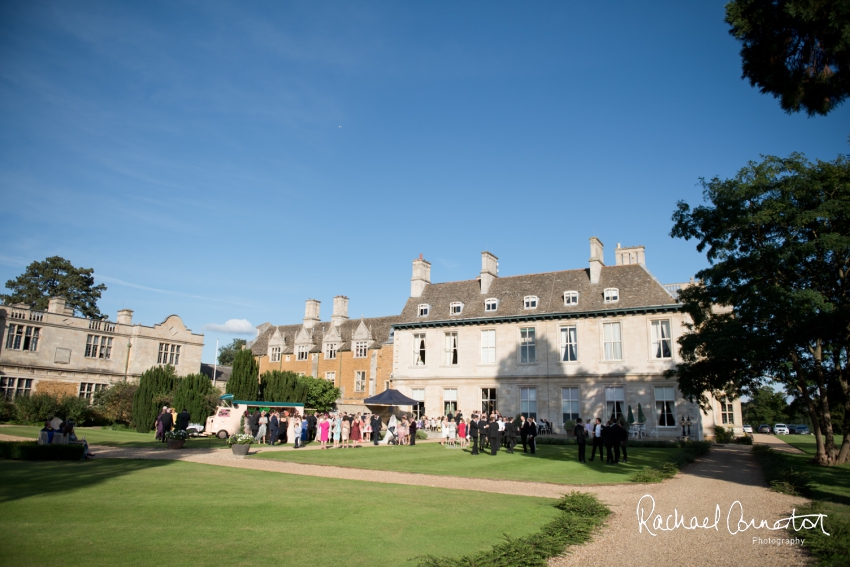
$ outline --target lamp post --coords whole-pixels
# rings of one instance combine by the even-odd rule
[[[692,422],[689,414],[686,419],[687,431],[689,439],[691,435],[691,428]]]
[[[686,437],[685,429],[686,425],[685,420],[685,415],[681,413],[680,417],[680,421],[682,428],[682,437]]]

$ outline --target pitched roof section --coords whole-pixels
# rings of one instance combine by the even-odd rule
[[[351,349],[351,341],[355,332],[359,328],[362,321],[370,333],[370,337],[373,342],[369,348],[378,348],[388,341],[391,326],[401,321],[399,316],[356,319],[350,319],[344,322],[339,328],[342,341],[337,350],[346,351]],[[269,340],[277,329],[287,345],[282,350],[282,354],[294,354],[295,337],[304,326],[299,325],[269,326],[260,334],[250,347],[255,357],[268,354]],[[325,333],[330,332],[331,322],[323,322],[315,325],[312,330],[312,347],[309,352],[321,352]]]
[[[653,306],[676,305],[676,301],[652,275],[642,265],[603,266],[598,284],[591,284],[588,270],[583,269],[495,278],[487,294],[481,294],[479,280],[471,280],[431,284],[425,287],[421,297],[409,298],[401,314],[399,323],[410,323],[430,321],[444,321],[540,314],[616,310]],[[619,292],[619,301],[615,303],[604,303],[604,292],[605,288],[617,288]],[[579,296],[578,305],[564,305],[564,295],[565,291],[577,291]],[[524,309],[525,296],[538,296],[537,309]],[[464,303],[462,311],[459,315],[451,315],[450,304],[457,301]],[[497,311],[485,311],[485,299],[498,299]],[[429,315],[418,317],[418,307],[421,303],[430,305]]]

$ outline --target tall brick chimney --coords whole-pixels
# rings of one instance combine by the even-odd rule
[[[332,324],[336,327],[338,327],[348,320],[348,306],[349,298],[345,296],[334,296],[333,305]]]
[[[590,237],[590,257],[589,261],[590,273],[590,278],[591,284],[598,284],[601,273],[601,269],[604,265],[604,244],[596,237]]]
[[[303,326],[308,329],[312,329],[320,320],[320,301],[313,299],[307,299],[305,307],[305,315],[303,321]]]
[[[481,252],[482,260],[482,265],[480,277],[480,294],[487,294],[494,279],[498,277],[498,257],[487,251]]]
[[[431,264],[427,261],[423,259],[421,253],[419,258],[413,261],[413,265],[411,283],[411,297],[421,297],[422,294],[425,288],[430,282],[430,274]]]

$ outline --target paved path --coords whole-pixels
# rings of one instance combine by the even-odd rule
[[[544,483],[491,480],[369,470],[236,457],[227,449],[198,449],[171,451],[161,448],[135,448],[91,446],[98,458],[165,459],[272,472],[361,481],[400,484],[554,498],[572,490],[594,493],[612,509],[613,513],[606,528],[589,544],[576,548],[569,555],[551,559],[549,567],[631,565],[672,565],[697,562],[702,567],[737,565],[759,567],[807,565],[807,558],[799,546],[761,544],[753,543],[753,536],[763,538],[787,538],[787,532],[749,529],[744,533],[730,534],[725,523],[734,501],[740,501],[745,519],[776,521],[805,504],[806,500],[772,492],[768,489],[748,446],[728,445],[715,447],[709,454],[664,483],[572,486]],[[713,524],[716,504],[720,506],[721,517],[716,530],[678,528],[671,531],[653,530],[657,535],[653,537],[645,527],[640,533],[636,511],[638,504],[645,495],[650,495],[655,501],[655,512],[665,518],[676,510],[689,521],[695,515],[699,521],[708,516]],[[742,514],[738,508],[731,522],[733,529]],[[647,515],[653,506],[649,498],[643,498]],[[260,448],[251,451],[291,450]],[[11,436],[0,435],[1,440]]]
[[[779,451],[796,454],[801,454],[805,452],[790,444],[774,435],[768,434],[763,434],[755,433],[753,435],[754,443],[768,445],[773,449]]]

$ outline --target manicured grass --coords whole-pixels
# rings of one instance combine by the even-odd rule
[[[556,445],[539,445],[535,455],[523,454],[521,448],[512,455],[502,450],[497,456],[490,456],[488,452],[473,457],[470,450],[450,449],[435,443],[423,444],[414,446],[378,447],[367,446],[356,449],[345,449],[265,452],[249,458],[279,459],[293,462],[367,469],[477,478],[545,482],[564,484],[602,484],[627,482],[629,475],[648,466],[654,467],[666,461],[677,450],[662,448],[629,448],[629,462],[607,466],[598,456],[590,463],[590,448],[587,452],[588,464],[578,463],[576,446]]]
[[[0,566],[152,565],[164,562],[187,566],[298,565],[393,566],[415,565],[414,557],[436,553],[455,556],[487,550],[505,534],[520,538],[540,529],[559,515],[553,500],[465,491],[315,478],[172,461],[119,459],[73,463],[37,463],[0,460],[0,532],[3,538]],[[498,529],[469,529],[487,519],[498,518]]]
[[[154,439],[154,433],[144,434],[129,430],[118,430],[104,429],[100,427],[76,427],[75,431],[79,439],[85,438],[91,444],[96,444],[112,446],[139,447],[164,447],[164,444]],[[2,426],[0,430],[0,434],[32,438],[37,439],[41,428],[36,426]],[[226,442],[213,437],[189,439],[184,447],[188,449],[194,448],[227,447]]]
[[[816,441],[814,435],[779,435],[776,437],[795,447],[811,455],[816,455]],[[840,447],[840,446],[843,441],[843,435],[835,435],[834,437],[836,446]]]

